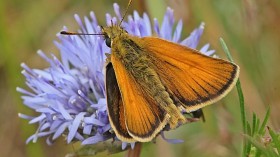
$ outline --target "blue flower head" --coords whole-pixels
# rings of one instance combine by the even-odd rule
[[[39,137],[47,136],[47,144],[50,144],[60,136],[65,135],[68,144],[72,141],[80,141],[84,144],[93,144],[110,139],[115,138],[115,136],[111,129],[107,114],[105,94],[104,75],[104,67],[106,58],[105,53],[110,53],[110,49],[106,45],[102,37],[94,35],[90,36],[73,36],[57,35],[60,41],[55,43],[61,55],[59,60],[54,54],[50,57],[46,56],[44,52],[38,50],[38,54],[49,63],[49,67],[45,69],[33,69],[22,63],[21,65],[23,69],[22,73],[26,79],[26,84],[30,90],[26,90],[22,88],[17,88],[17,91],[22,93],[23,104],[37,112],[37,116],[30,116],[20,113],[19,117],[29,120],[30,124],[38,123],[37,131],[27,139],[27,143],[31,141],[36,142]],[[172,9],[168,7],[161,26],[155,18],[152,25],[149,17],[145,12],[142,17],[135,11],[129,16],[127,21],[123,21],[122,25],[127,32],[133,35],[141,37],[154,35],[192,48],[196,48],[198,44],[204,28],[203,23],[191,33],[189,37],[182,40],[181,33],[183,25],[181,20],[175,23]],[[80,28],[79,32],[86,33],[99,33],[101,29],[96,19],[95,15],[92,11],[89,17],[84,17],[84,21],[76,14],[75,18]],[[114,4],[114,8],[116,16],[112,17],[110,14],[106,14],[107,25],[111,25],[111,19],[115,24],[122,19],[118,4]],[[199,51],[207,55],[212,55],[215,51],[209,50],[209,44],[205,44]],[[123,143],[124,148],[127,143]],[[64,30],[68,30],[65,26]]]

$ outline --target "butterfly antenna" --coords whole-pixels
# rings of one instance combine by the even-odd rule
[[[102,33],[83,33],[71,32],[65,31],[61,31],[60,34],[65,35],[105,35]]]
[[[119,24],[120,27],[121,25],[121,24],[126,16],[126,15],[131,4],[132,0],[130,0],[128,3],[127,7],[123,16]]]

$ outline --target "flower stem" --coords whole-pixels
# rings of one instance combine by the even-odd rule
[[[247,123],[246,117],[245,106],[244,102],[244,98],[241,86],[240,80],[238,78],[236,85],[236,86],[238,93],[240,105],[241,118],[242,122],[243,133],[246,134],[247,132],[247,128],[246,121]],[[221,38],[220,37],[220,42],[223,48],[223,49],[227,56],[230,61],[233,62],[233,59],[228,48],[227,47],[223,39]],[[246,141],[244,141],[243,146],[243,157],[247,156],[248,152],[247,149],[248,151],[248,145]]]
[[[136,144],[135,142],[135,147],[132,149],[130,148],[127,153],[126,157],[140,157],[141,150],[142,146],[142,143],[138,142]]]

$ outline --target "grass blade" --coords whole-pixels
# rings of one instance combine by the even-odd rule
[[[264,135],[265,131],[265,127],[267,124],[268,119],[270,114],[270,109],[269,107],[267,111],[264,119],[258,133],[261,135]]]
[[[280,142],[278,138],[278,135],[271,129],[269,128],[271,127],[267,127],[270,135],[272,139],[272,143],[273,142],[275,148],[276,148],[279,154],[280,151]]]
[[[243,133],[246,134],[247,129],[246,128],[246,122],[247,122],[246,118],[245,107],[243,91],[242,90],[240,81],[238,78],[236,85],[236,86],[238,93],[240,105],[241,118],[242,122]],[[233,59],[228,48],[227,47],[223,39],[221,38],[220,37],[220,42],[224,51],[226,54],[228,59],[232,62],[233,62]],[[246,157],[247,155],[246,151],[247,149],[247,143],[248,142],[244,141],[243,148],[243,157]]]

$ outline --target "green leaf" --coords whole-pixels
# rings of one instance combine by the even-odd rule
[[[257,149],[259,151],[264,155],[267,157],[278,157],[278,153],[277,155],[273,148],[269,147],[271,146],[265,147],[259,142],[253,138],[248,135],[244,135],[245,139],[246,139],[251,142],[253,146],[254,145]],[[251,154],[247,155],[250,156],[250,155]]]
[[[250,141],[244,141],[246,142],[244,148],[245,146],[244,150],[245,148],[246,155],[246,157],[248,153],[249,154],[251,150],[251,145]],[[247,128],[246,126],[247,130],[247,135],[252,136],[252,133],[251,128],[249,122],[247,122]]]
[[[252,124],[252,131],[251,136],[254,137],[256,130],[255,131],[256,127],[256,121],[257,117],[255,112],[253,113]]]
[[[261,135],[264,135],[265,131],[265,127],[267,124],[268,119],[270,115],[270,106],[267,110],[265,117],[260,128],[258,133]]]
[[[256,120],[255,130],[254,128],[255,132],[254,136],[255,135],[257,135],[259,130],[260,120],[258,117]]]
[[[271,127],[267,127],[270,135],[272,139],[272,141],[278,152],[280,152],[280,142],[278,138],[278,135],[271,129],[269,128]]]

